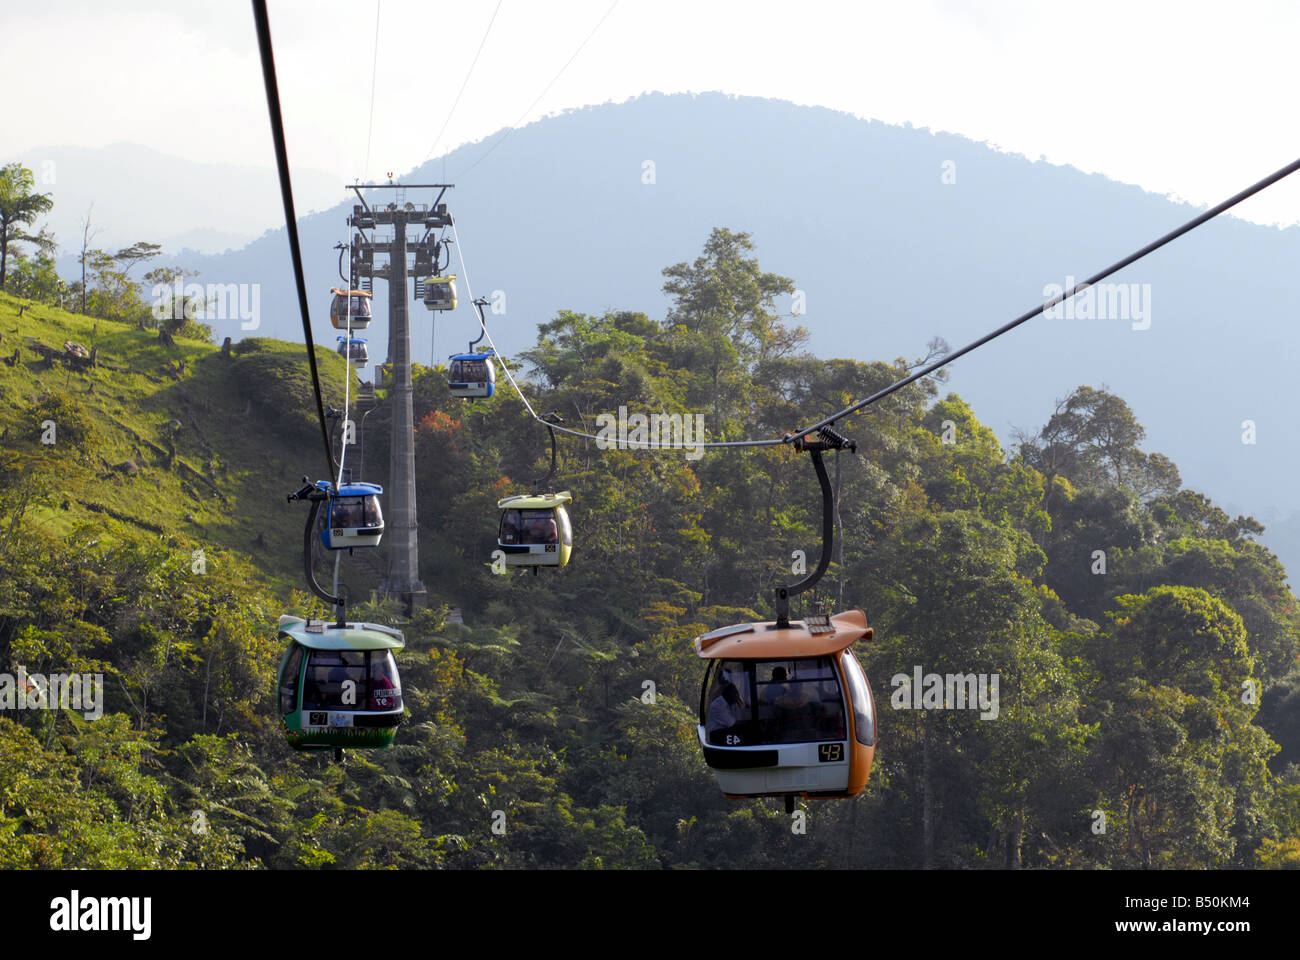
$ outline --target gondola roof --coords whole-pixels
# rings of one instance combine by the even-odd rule
[[[835,629],[813,634],[806,621],[791,621],[790,628],[774,629],[771,622],[742,623],[718,629],[697,637],[694,642],[697,656],[707,659],[780,659],[831,655],[845,649],[854,642],[874,632],[867,625],[865,613],[859,609],[853,609],[831,617],[828,625]]]
[[[497,505],[499,509],[550,509],[572,501],[572,496],[568,491],[538,495],[531,494],[510,496],[499,500]]]
[[[290,638],[308,649],[329,651],[342,650],[396,650],[404,648],[404,638],[401,632],[391,627],[370,623],[349,623],[342,629],[327,621],[316,621],[322,625],[321,633],[307,632],[306,621],[299,617],[281,615],[279,622],[279,633],[282,638]]]
[[[359,482],[347,482],[342,484],[334,495],[340,497],[380,495],[384,492],[382,486],[377,484],[357,481]],[[317,481],[317,486],[328,490],[332,485],[327,481]]]
[[[448,359],[453,361],[460,360],[477,360],[495,358],[495,352],[490,348],[481,352],[454,354],[449,356]]]

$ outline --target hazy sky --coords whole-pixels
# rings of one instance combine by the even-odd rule
[[[1300,155],[1294,76],[1300,5],[1293,2],[1179,3],[1101,2],[766,2],[762,0],[581,0],[471,0],[457,4],[380,0],[373,133],[369,132],[376,1],[271,0],[271,21],[292,162],[338,175],[338,198],[303,197],[303,209],[344,197],[342,183],[404,171],[463,142],[567,108],[624,99],[646,91],[722,91],[827,106],[860,116],[948,131],[1199,203],[1213,203]],[[30,151],[54,145],[100,146],[126,140],[196,160],[266,167],[273,159],[250,6],[237,0],[123,0],[116,2],[0,0],[0,54],[8,78],[0,157],[39,161]],[[1239,209],[1239,215],[1264,223],[1300,223],[1299,182],[1278,185]],[[468,85],[440,143],[434,142],[496,10],[496,17]],[[612,5],[612,12],[539,103],[530,107]],[[798,149],[774,132],[774,149]]]

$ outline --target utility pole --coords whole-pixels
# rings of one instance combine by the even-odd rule
[[[438,261],[440,242],[433,237],[433,231],[453,224],[445,204],[440,202],[450,184],[403,185],[392,183],[353,185],[359,201],[348,221],[355,231],[352,262],[352,288],[357,289],[360,277],[387,279],[389,288],[388,358],[383,368],[392,416],[389,474],[385,485],[386,513],[384,544],[388,552],[388,569],[379,592],[402,599],[408,616],[427,603],[427,591],[419,577],[419,567],[409,315],[408,252],[414,252],[416,285]],[[383,205],[368,205],[362,190],[397,189],[396,200]],[[439,191],[430,205],[404,202],[406,190],[431,189]],[[412,226],[422,229],[422,236],[412,244],[408,242],[407,229]],[[378,226],[392,226],[392,237],[382,239],[374,233]],[[374,264],[375,254],[386,254],[389,262],[377,268]]]

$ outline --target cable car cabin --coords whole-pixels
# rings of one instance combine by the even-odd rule
[[[301,618],[284,615],[279,620],[279,639],[289,642],[278,673],[279,710],[289,744],[297,750],[390,747],[404,713],[400,681],[393,652],[405,646],[401,631],[372,623],[349,623],[342,629],[329,622],[315,621],[310,626]]]
[[[344,484],[319,508],[317,526],[322,544],[328,549],[335,550],[359,547],[378,547],[384,532],[384,522],[379,497],[383,491],[380,485],[359,482]],[[333,487],[328,481],[317,481],[317,487],[328,491]]]
[[[372,293],[360,290],[347,291],[340,288],[332,288],[333,299],[331,304],[330,313],[331,322],[336,329],[349,330],[349,307],[350,311],[351,328],[355,330],[367,329],[372,319],[371,305]]]
[[[857,639],[873,637],[863,611],[855,609],[832,616],[791,622],[788,629],[776,629],[773,622],[732,625],[695,638],[697,656],[710,661],[701,692],[698,734],[705,758],[725,796],[733,798],[785,796],[790,809],[795,797],[853,797],[865,787],[872,766],[876,732],[875,703],[865,675],[850,647]]]
[[[506,566],[549,566],[562,567],[568,563],[572,550],[572,530],[569,517],[564,505],[573,499],[567,491],[553,494],[512,496],[497,501],[501,512],[497,546],[503,552]]]
[[[423,300],[425,307],[432,311],[443,311],[456,309],[457,303],[456,275],[452,275],[432,277],[424,281],[423,288],[424,293]]]
[[[337,337],[338,343],[337,352],[341,355],[346,357],[361,367],[368,365],[369,355],[366,338],[350,338],[343,336]]]
[[[492,396],[495,388],[496,374],[491,351],[481,353],[473,353],[453,355],[449,358],[448,384],[451,394],[456,397],[469,398],[484,398]]]

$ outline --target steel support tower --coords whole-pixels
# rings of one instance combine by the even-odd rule
[[[386,387],[392,419],[389,471],[385,485],[385,522],[384,545],[387,550],[387,574],[380,587],[381,594],[401,598],[408,615],[427,604],[427,592],[419,576],[418,524],[416,496],[409,306],[410,301],[408,255],[414,253],[417,285],[426,264],[437,263],[437,242],[432,232],[453,223],[445,204],[439,203],[449,185],[403,185],[392,183],[351,186],[361,203],[355,205],[348,224],[357,232],[353,240],[352,273],[354,290],[363,276],[388,280],[388,352],[386,364],[377,371],[385,373],[383,384],[376,375],[375,388]],[[368,204],[362,191],[370,189],[396,190],[395,201],[384,204]],[[439,191],[430,205],[405,202],[406,190],[433,189]],[[407,229],[417,226],[423,235],[413,243],[408,240]],[[374,264],[375,254],[386,254],[389,262],[377,268]],[[392,227],[391,237],[381,237],[375,233],[376,227]]]

